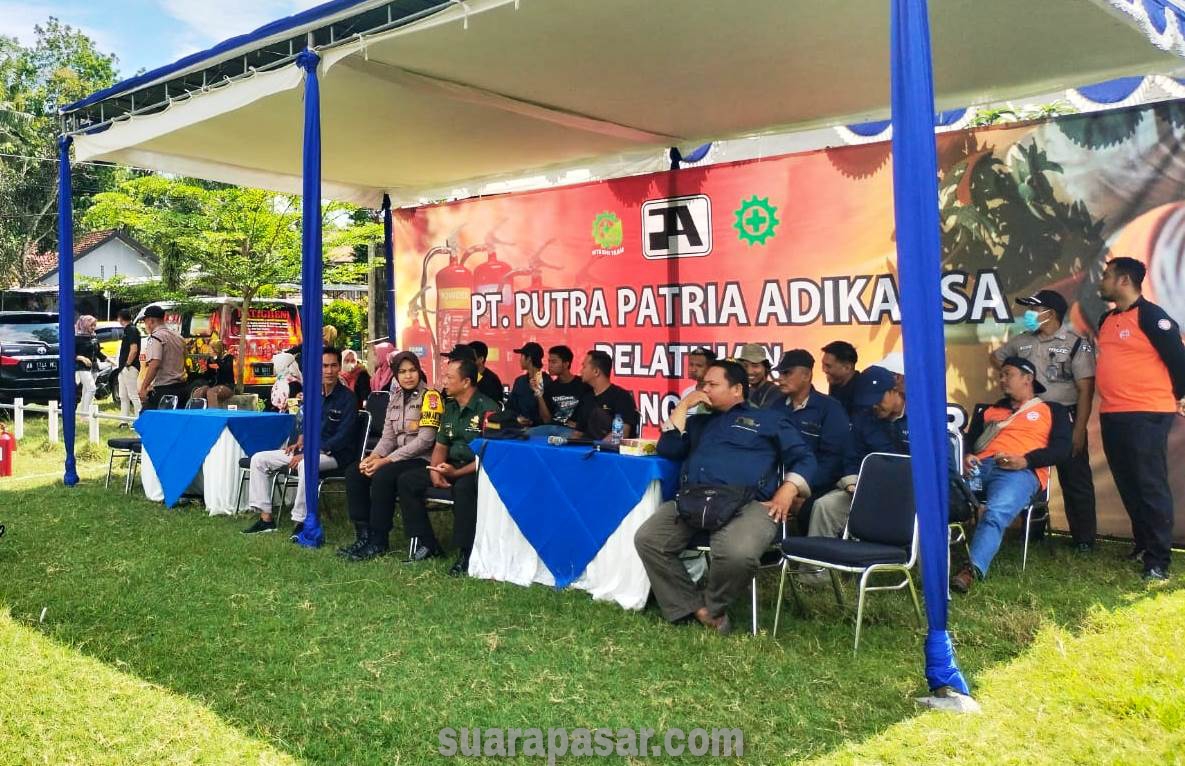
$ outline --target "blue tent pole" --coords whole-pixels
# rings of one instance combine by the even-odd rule
[[[934,135],[934,96],[927,0],[892,0],[891,25],[892,148],[896,235],[907,388],[907,413],[909,421],[914,489],[918,512],[922,577],[929,629],[925,644],[926,675],[931,689],[952,688],[966,695],[969,690],[956,662],[947,628],[948,470],[949,443],[946,434],[945,346],[940,295],[941,254],[936,145]]]
[[[322,359],[323,351],[321,295],[323,289],[322,266],[323,261],[321,221],[321,137],[318,69],[320,58],[314,51],[307,49],[297,55],[296,64],[305,70],[302,213],[302,286],[303,338],[302,343],[304,471],[304,490],[307,513],[302,532],[295,541],[306,547],[318,547],[325,541],[318,514],[320,439],[322,404]]]
[[[386,313],[387,317],[387,331],[388,341],[397,347],[400,345],[396,339],[397,311],[394,259],[393,222],[391,201],[389,195],[384,194],[382,204],[384,230],[385,274],[387,286],[387,294],[388,308]]]
[[[79,481],[75,461],[76,399],[74,373],[75,367],[73,240],[72,178],[70,160],[71,136],[61,136],[59,140],[58,260],[59,302],[59,358],[58,365],[63,423],[62,431],[65,449],[65,460],[63,481],[66,486],[76,486]]]

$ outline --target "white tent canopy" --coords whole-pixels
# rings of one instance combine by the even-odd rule
[[[651,170],[661,148],[710,140],[885,118],[888,114],[888,6],[885,0],[734,0],[472,0],[450,3],[410,24],[322,47],[323,196],[375,207],[385,192],[399,205],[446,197],[501,179],[529,176],[546,186],[567,168],[628,167]],[[936,99],[938,109],[1031,96],[1130,75],[1165,74],[1179,70],[1185,41],[1177,14],[1151,20],[1142,0],[936,0],[931,9]],[[292,63],[173,100],[166,109],[114,120],[105,130],[75,135],[77,160],[103,160],[293,193],[301,188],[301,70]],[[297,36],[325,25],[324,16],[288,32]],[[213,55],[197,67],[242,54],[237,50]],[[381,2],[357,2],[356,10],[372,9]]]

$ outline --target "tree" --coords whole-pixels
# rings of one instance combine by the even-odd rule
[[[56,247],[57,164],[58,108],[117,82],[116,58],[98,50],[94,42],[84,34],[50,16],[46,24],[35,27],[35,43],[26,49],[13,39],[0,37],[0,146],[6,156],[0,158],[0,283],[15,282],[25,285],[38,275],[30,273],[24,256],[30,251],[43,251]],[[85,210],[93,193],[107,189],[112,182],[113,169],[95,165],[80,165],[73,169],[77,209]]]

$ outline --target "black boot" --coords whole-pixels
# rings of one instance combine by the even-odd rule
[[[462,549],[459,553],[459,557],[450,569],[448,575],[455,577],[464,577],[468,575],[470,552],[468,549]]]
[[[378,535],[371,535],[368,540],[367,544],[346,556],[348,560],[357,562],[364,561],[380,557],[386,555],[389,549],[386,540]]]
[[[337,551],[338,556],[348,557],[365,547],[368,543],[370,538],[370,532],[367,525],[355,523],[356,535],[356,540],[350,545],[341,547]]]

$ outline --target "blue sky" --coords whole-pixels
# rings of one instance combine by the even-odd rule
[[[0,0],[0,34],[15,37],[26,43],[32,41],[33,27],[50,16],[81,29],[97,41],[101,50],[118,55],[121,75],[128,76],[141,69],[151,69],[171,62],[185,55],[205,48],[226,38],[249,31],[267,22],[319,4],[325,0]]]

